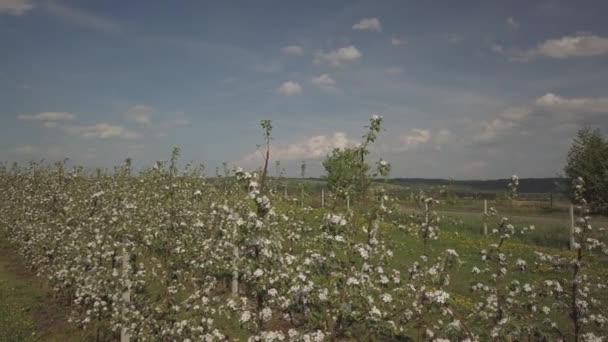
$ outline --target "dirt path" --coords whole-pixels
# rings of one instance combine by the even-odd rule
[[[81,341],[82,337],[78,330],[67,322],[69,308],[59,304],[52,298],[52,293],[33,273],[28,270],[13,248],[0,238],[0,341]]]

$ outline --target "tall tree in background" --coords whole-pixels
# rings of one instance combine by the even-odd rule
[[[608,213],[608,140],[604,138],[598,129],[592,129],[587,127],[579,130],[567,155],[567,163],[564,169],[565,174],[569,181],[566,184],[574,184],[573,180],[581,178],[586,185],[583,195],[590,205],[593,212],[600,213]],[[567,189],[567,194],[572,201],[575,192],[571,185]]]
[[[377,174],[368,174],[370,167],[366,161],[369,151],[369,146],[376,141],[377,136],[381,129],[382,117],[374,114],[370,120],[367,133],[362,138],[362,143],[355,147],[349,147],[341,149],[337,148],[332,151],[322,163],[327,173],[326,180],[330,190],[340,196],[345,198],[348,194],[353,193],[363,199],[372,180]]]

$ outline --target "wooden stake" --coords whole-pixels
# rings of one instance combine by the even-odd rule
[[[123,247],[122,262],[122,275],[123,279],[126,279],[127,288],[125,290],[122,294],[123,303],[126,305],[130,303],[130,281],[128,280],[129,262],[129,257],[125,247]],[[126,328],[124,326],[121,330],[120,342],[130,342],[130,336]],[[123,309],[123,318],[125,318],[125,309]]]
[[[486,235],[488,234],[487,217],[487,200],[484,200],[484,235]]]
[[[239,248],[237,244],[238,239],[238,226],[235,224],[233,224],[233,252],[232,267],[233,273],[232,271],[231,294],[234,296],[238,296],[239,282],[238,280],[239,276],[238,268],[239,252]],[[221,231],[223,225],[223,221],[220,221],[219,231]]]
[[[322,187],[321,194],[321,208],[324,208],[325,202],[324,190]]]
[[[570,206],[570,211],[571,225],[570,230],[569,249],[572,250],[573,250],[574,244],[575,243],[574,236],[575,223],[574,214],[574,206],[572,203]]]

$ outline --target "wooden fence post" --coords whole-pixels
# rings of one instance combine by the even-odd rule
[[[347,205],[347,211],[350,211],[350,195],[347,195],[346,201]]]
[[[487,235],[488,233],[487,216],[487,201],[488,200],[484,199],[484,235]]]

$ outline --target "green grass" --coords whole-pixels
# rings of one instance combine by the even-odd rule
[[[82,341],[83,337],[70,326],[66,325],[67,317],[63,317],[65,310],[56,310],[56,304],[49,296],[49,292],[35,276],[24,270],[22,264],[9,246],[0,239],[0,342],[57,341],[65,342],[74,341]]]
[[[34,322],[30,314],[31,309],[43,300],[43,294],[37,289],[32,287],[31,284],[19,278],[11,268],[10,262],[4,257],[0,257],[0,341],[37,341]]]

